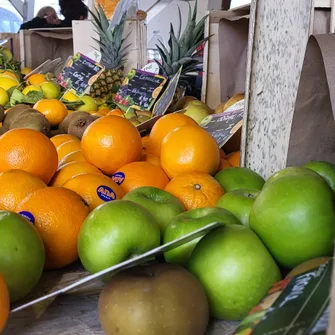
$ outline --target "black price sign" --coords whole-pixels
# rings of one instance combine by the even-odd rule
[[[154,107],[153,114],[154,116],[163,115],[165,114],[172,102],[177,88],[182,69],[182,67],[181,67],[175,76],[170,80],[166,89],[155,105]]]
[[[244,108],[242,106],[234,110],[230,111],[228,110],[223,113],[210,115],[203,120],[201,124],[202,128],[204,129],[214,137],[218,145],[221,147],[241,128],[243,120]],[[244,106],[244,100],[243,103]]]
[[[63,70],[57,78],[60,85],[65,88],[74,90],[78,95],[82,95],[86,90],[90,86],[97,80],[100,74],[104,71],[104,67],[98,63],[78,52],[77,54],[70,58],[65,66]]]
[[[135,69],[131,69],[127,75],[122,85],[117,93],[114,98],[114,102],[121,105],[139,110],[150,110],[161,92],[168,78],[163,77],[163,76]]]

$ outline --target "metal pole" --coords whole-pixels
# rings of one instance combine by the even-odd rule
[[[246,106],[242,138],[241,155],[241,164],[258,172],[265,177],[269,177],[274,172],[285,167],[292,120],[303,61],[309,34],[309,28],[313,4],[313,0],[253,0],[251,6],[246,88]]]

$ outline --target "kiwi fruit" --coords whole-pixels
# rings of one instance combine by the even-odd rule
[[[45,116],[41,113],[37,112],[35,113],[34,111],[28,112],[28,110],[26,110],[15,118],[16,119],[11,122],[9,129],[21,128],[32,129],[40,132],[46,135],[48,135],[50,131],[50,125],[48,121]]]
[[[7,132],[8,130],[8,128],[4,127],[0,127],[0,136]]]
[[[76,119],[70,123],[68,130],[68,134],[72,135],[80,139],[81,139],[87,127],[97,119],[97,117],[90,115],[86,116],[82,116],[82,117]]]
[[[0,106],[0,122],[2,122],[4,118],[5,114],[5,110],[3,106],[1,104]]]
[[[77,111],[79,112],[73,112],[66,116],[64,120],[60,123],[59,128],[63,133],[68,133],[69,126],[72,122],[85,116],[87,116],[91,115],[87,112]]]
[[[59,128],[57,129],[51,129],[49,133],[49,136],[50,138],[54,136],[62,134],[67,134],[65,133],[61,130]]]
[[[6,113],[2,122],[3,122],[3,126],[9,128],[11,122],[16,118],[17,114],[21,113],[23,111],[31,108],[29,105],[19,104],[10,108],[7,113]]]

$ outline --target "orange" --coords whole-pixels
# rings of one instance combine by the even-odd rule
[[[165,190],[173,195],[180,200],[183,204],[186,210],[189,210],[197,208],[215,207],[218,199],[224,194],[224,190],[221,186],[211,175],[197,172],[193,172],[178,176],[170,181]]]
[[[0,335],[4,329],[9,316],[10,308],[10,300],[8,288],[5,281],[4,277],[0,274]]]
[[[106,176],[97,174],[86,173],[75,176],[67,181],[62,187],[69,189],[79,194],[85,201],[89,205],[90,212],[100,205],[110,201],[123,199],[123,192],[119,186],[110,178]]]
[[[142,154],[149,153],[150,153],[150,149],[151,149],[150,145],[151,141],[148,135],[146,136],[145,136],[141,138],[142,146]]]
[[[124,113],[119,109],[114,109],[112,110],[107,114],[108,116],[112,115],[117,116],[124,116]]]
[[[232,166],[227,159],[221,158],[220,159],[220,163],[218,168],[216,172],[217,173],[221,171],[222,170],[232,167]]]
[[[23,200],[30,194],[35,191],[41,188],[48,187],[42,180],[35,176],[25,171],[19,170],[9,170],[0,174],[0,208],[10,211],[14,211],[19,203]]]
[[[104,174],[111,175],[123,166],[132,162],[140,160],[142,152],[142,146],[140,134],[136,127],[127,119],[116,116],[107,116],[97,120],[88,126],[83,135],[81,142],[82,150],[86,161],[94,165],[104,172]]]
[[[161,168],[160,159],[160,158],[151,154],[147,153],[146,153],[142,155],[142,157],[141,161],[147,162],[152,164],[156,166]]]
[[[168,134],[173,130],[181,126],[188,125],[193,125],[197,126],[197,123],[191,118],[185,115],[178,113],[174,113],[172,114],[168,114],[159,119],[154,125],[149,135],[151,144],[150,152],[156,156],[160,157],[161,153],[161,145],[164,138]]]
[[[53,187],[48,187],[36,191],[23,200],[17,208],[18,213],[24,211],[30,213],[34,221],[34,225],[41,235],[45,246],[46,258],[45,269],[55,269],[63,267],[72,263],[78,259],[77,242],[79,232],[83,222],[87,216],[89,212],[88,206],[79,195],[69,189]]]
[[[42,74],[34,74],[28,77],[27,83],[30,85],[36,85],[38,86],[43,83],[47,81],[46,76]]]
[[[60,124],[65,118],[68,114],[68,112],[66,106],[60,101],[56,99],[42,99],[35,104],[33,108],[44,114],[51,126],[56,126]]]
[[[71,140],[60,145],[57,149],[58,161],[60,161],[67,155],[76,151],[81,150],[81,145],[79,141]]]
[[[104,116],[105,116],[109,113],[109,109],[107,108],[102,108],[98,110],[98,114],[100,114]]]
[[[85,162],[85,159],[81,150],[79,150],[70,153],[63,157],[63,158],[59,163],[58,165],[59,167],[71,162]]]
[[[135,162],[126,165],[119,169],[112,177],[115,182],[120,186],[124,193],[126,193],[134,189],[144,186],[150,186],[162,189],[164,189],[169,182],[168,178],[162,169],[152,164],[145,162]]]
[[[220,157],[224,159],[228,156],[227,155],[223,150],[224,149],[220,149]]]
[[[0,137],[0,172],[4,172],[13,169],[17,169],[26,171],[42,179],[45,183],[49,183],[57,168],[58,162],[57,153],[53,144],[46,136],[39,132],[31,129],[14,129],[7,132]]]
[[[59,134],[61,135],[57,135],[50,138],[51,141],[55,146],[57,148],[62,144],[69,141],[77,141],[79,144],[80,140],[78,138],[72,135],[66,134]]]
[[[227,158],[226,158],[233,167],[239,167],[240,165],[240,151],[236,151],[238,152],[234,152],[228,155]]]
[[[102,174],[102,172],[94,166],[86,162],[70,162],[70,163],[60,166],[50,183],[51,186],[60,187],[68,180],[73,177],[80,174],[85,173]]]
[[[187,125],[178,128],[168,134],[163,140],[161,150],[161,164],[163,169],[169,177],[171,179],[181,174],[192,172],[199,172],[211,174],[215,174],[220,162],[220,157],[219,148],[214,138],[207,132],[198,126],[191,125]]]

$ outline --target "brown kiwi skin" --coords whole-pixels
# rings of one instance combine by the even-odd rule
[[[58,128],[56,129],[51,129],[48,136],[50,137],[48,138],[50,138],[57,135],[66,134],[66,133],[62,131]]]
[[[0,127],[0,136],[4,134],[8,131],[8,128],[4,127]]]
[[[0,122],[2,122],[4,118],[5,114],[5,110],[3,106],[1,104],[0,106]]]
[[[78,138],[81,139],[87,127],[92,123],[98,118],[97,116],[89,115],[88,116],[84,116],[77,119],[71,122],[68,129],[68,134],[69,134]]]
[[[41,113],[32,111],[30,112],[29,113],[28,110],[22,113],[15,118],[15,119],[11,124],[9,129],[21,128],[32,129],[40,132],[46,135],[48,135],[50,131],[50,125],[48,121],[45,116]]]
[[[71,123],[71,122],[76,120],[84,116],[88,116],[91,115],[87,112],[77,111],[78,112],[73,112],[66,116],[64,120],[61,123],[58,128],[64,133],[68,133],[69,126]]]
[[[10,108],[7,113],[6,113],[2,122],[3,122],[3,126],[4,126],[8,128],[10,127],[10,123],[16,118],[17,114],[21,113],[23,111],[31,108],[29,105],[19,104]]]

